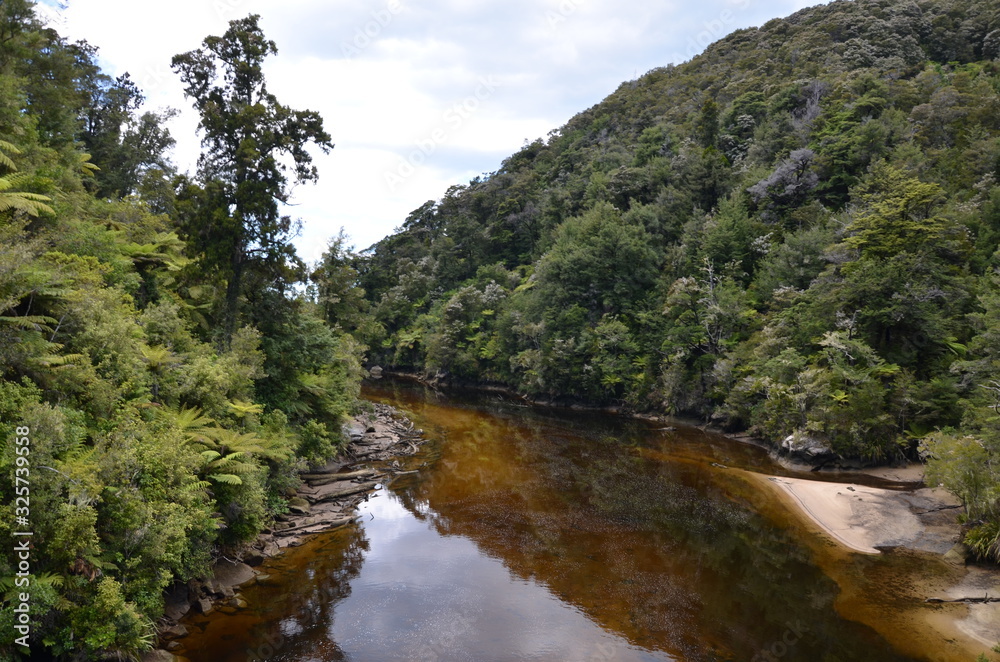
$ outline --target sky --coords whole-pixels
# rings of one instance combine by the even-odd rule
[[[303,221],[302,234],[294,240],[300,255],[311,262],[320,258],[329,240],[343,228],[357,250],[370,246],[400,226],[410,212],[427,201],[440,199],[449,188],[498,169],[503,159],[535,139],[544,138],[576,114],[600,102],[624,82],[635,79],[653,68],[686,61],[729,32],[785,16],[820,0],[649,0],[173,0],[169,3],[128,0],[40,0],[39,11],[63,36],[97,45],[102,68],[113,77],[128,72],[144,91],[148,109],[176,108],[182,112],[168,125],[177,142],[172,159],[181,171],[193,171],[199,150],[198,118],[169,64],[173,55],[199,48],[205,36],[223,34],[232,20],[259,13],[264,34],[278,45],[278,55],[269,59],[264,71],[269,89],[281,103],[294,109],[319,111],[336,146],[329,154],[314,152],[320,182],[295,188],[288,214]]]

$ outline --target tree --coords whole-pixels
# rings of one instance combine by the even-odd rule
[[[867,257],[889,257],[904,251],[915,252],[925,248],[938,252],[961,252],[961,245],[967,241],[964,228],[936,213],[946,198],[944,190],[937,184],[923,182],[884,162],[880,162],[873,167],[869,181],[859,191],[864,208],[848,228],[849,235],[844,242],[849,246],[858,249]]]
[[[363,321],[368,308],[364,289],[358,286],[359,274],[355,266],[357,258],[348,244],[348,239],[342,227],[340,233],[329,240],[328,248],[309,276],[316,288],[316,299],[321,308],[323,317],[329,325],[350,331],[355,330]]]
[[[319,176],[306,147],[312,142],[325,153],[334,147],[318,113],[311,111],[297,111],[283,105],[267,90],[262,69],[264,58],[277,53],[276,45],[265,37],[259,25],[259,14],[242,19],[231,21],[224,36],[207,36],[201,49],[174,56],[172,64],[185,85],[185,92],[201,115],[202,144],[205,150],[199,160],[199,175],[206,187],[215,189],[220,194],[211,198],[218,206],[218,211],[200,216],[208,222],[223,226],[222,231],[208,234],[215,247],[199,246],[216,268],[222,270],[228,278],[224,315],[224,337],[227,345],[235,329],[239,313],[239,303],[247,270],[261,274],[282,272],[285,263],[294,253],[288,240],[294,227],[289,217],[280,215],[279,204],[289,201],[291,183],[315,181]]]
[[[153,169],[168,172],[172,170],[164,153],[176,143],[164,124],[177,113],[171,109],[161,112],[146,112],[140,115],[138,111],[144,100],[142,93],[127,73],[113,80],[105,76],[95,77],[90,103],[84,114],[84,126],[81,138],[87,151],[100,169],[95,175],[97,196],[103,198],[120,198],[136,192],[145,173]]]

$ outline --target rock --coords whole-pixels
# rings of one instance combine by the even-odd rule
[[[202,582],[196,579],[192,579],[187,582],[187,598],[190,603],[194,603],[201,598],[203,590],[203,586]]]
[[[366,427],[365,432],[366,433],[375,433],[377,429],[373,426],[370,425]]]
[[[256,567],[263,563],[266,557],[262,551],[254,549],[243,555],[243,562],[252,567]]]
[[[370,376],[374,379],[381,379],[383,375],[383,368],[377,365],[372,367],[369,371]]]
[[[214,607],[212,601],[207,598],[202,598],[195,602],[195,607],[200,613],[205,615],[209,614],[213,611]]]
[[[157,649],[144,653],[141,659],[141,662],[177,662],[178,658],[167,650]]]
[[[178,642],[174,641],[170,641],[165,647],[167,651],[175,651],[181,649],[182,645]]]
[[[231,607],[235,609],[244,609],[248,607],[248,604],[246,600],[241,597],[243,596],[236,595],[231,599],[227,602],[227,606]]]
[[[226,605],[219,608],[219,612],[229,615],[235,614],[238,610],[234,607]]]
[[[815,463],[835,458],[836,455],[825,440],[810,436],[803,432],[797,431],[783,440],[781,444],[781,450],[792,459],[808,463]]]
[[[349,481],[341,481],[318,487],[315,495],[309,499],[314,503],[333,500],[338,498],[366,492],[374,490],[380,483],[372,481],[361,483],[356,483]]]
[[[159,629],[159,635],[164,641],[169,641],[186,637],[189,633],[186,627],[183,625],[178,624]]]
[[[971,553],[971,549],[963,543],[956,543],[943,557],[944,561],[953,565],[958,565],[963,566],[967,565]]]
[[[254,579],[256,575],[255,571],[248,565],[244,563],[234,563],[224,560],[218,560],[213,569],[214,581],[216,586],[225,587],[237,587],[247,583]]]
[[[222,586],[217,583],[214,578],[209,578],[203,582],[203,593],[212,596],[220,596],[222,593]]]
[[[176,584],[165,594],[164,615],[171,620],[175,621],[179,620],[191,610],[191,604],[188,593],[188,587],[183,584]]]
[[[299,497],[294,497],[288,501],[288,507],[291,512],[304,515],[310,514],[310,505],[308,501]]]

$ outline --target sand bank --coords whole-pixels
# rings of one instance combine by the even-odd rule
[[[958,499],[944,490],[928,488],[900,491],[856,485],[771,476],[765,479],[786,494],[788,499],[804,512],[828,535],[848,548],[861,553],[878,554],[881,548],[901,547],[940,554],[946,554],[958,541],[959,531],[955,516],[960,508]]]

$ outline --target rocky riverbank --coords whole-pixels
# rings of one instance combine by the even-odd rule
[[[267,582],[268,576],[257,569],[266,559],[282,554],[285,549],[301,545],[310,536],[347,525],[355,521],[355,508],[377,489],[397,475],[412,473],[401,469],[400,458],[414,455],[424,442],[423,433],[393,407],[375,403],[371,412],[355,416],[344,429],[350,441],[342,454],[325,465],[301,474],[302,484],[288,502],[289,512],[277,517],[272,526],[266,529],[251,546],[236,558],[219,558],[214,565],[212,576],[176,585],[165,595],[165,613],[159,624],[159,648],[145,655],[142,662],[182,662],[186,659],[173,654],[183,648],[181,641],[189,633],[182,621],[188,613],[207,614],[217,610],[231,614],[248,606],[239,589],[255,582]]]

